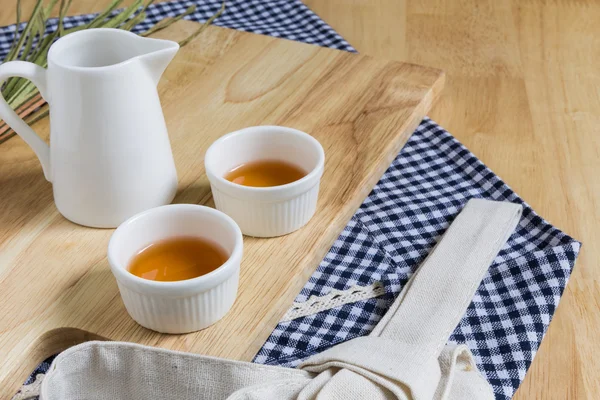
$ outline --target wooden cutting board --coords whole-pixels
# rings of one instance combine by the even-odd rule
[[[233,308],[223,320],[203,331],[184,335],[157,334],[138,325],[127,315],[105,256],[112,230],[91,229],[73,224],[62,217],[54,207],[50,182],[45,182],[38,160],[18,137],[0,146],[0,399],[9,398],[37,364],[46,357],[77,343],[97,338],[135,342],[154,346],[243,360],[252,359],[345,225],[381,176],[438,96],[444,84],[442,71],[404,63],[381,60],[270,37],[213,27],[180,51],[163,76],[159,89],[180,180],[176,202],[214,205],[203,166],[204,153],[208,146],[221,135],[244,127],[263,124],[289,126],[310,133],[322,143],[327,155],[317,213],[306,227],[288,236],[272,239],[245,238],[239,295]],[[198,24],[182,21],[156,36],[178,40],[193,32]],[[47,119],[33,127],[42,136],[47,138],[49,129]]]

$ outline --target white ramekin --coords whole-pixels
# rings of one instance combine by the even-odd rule
[[[121,224],[112,235],[108,248],[108,258],[111,269],[116,279],[125,307],[132,318],[146,328],[165,333],[183,333],[195,331],[205,328],[222,318],[232,306],[236,298],[243,247],[242,233],[236,223],[225,214],[212,208],[191,204],[176,204],[154,208],[136,215]],[[222,266],[207,274],[193,279],[169,282],[147,280],[131,274],[127,269],[129,262],[138,251],[150,244],[160,240],[179,236],[193,236],[205,238],[222,246],[229,254],[229,258]]]
[[[319,142],[308,134],[295,129],[278,126],[258,126],[247,128],[227,134],[213,143],[207,151],[205,159],[205,166],[216,207],[234,219],[238,224],[245,235],[259,237],[273,237],[288,234],[304,226],[315,213],[318,196],[320,180],[323,173],[325,157],[323,148]],[[307,175],[301,179],[285,185],[270,187],[249,187],[233,183],[223,178],[226,173],[239,165],[257,160],[281,160],[297,165],[306,171]]]

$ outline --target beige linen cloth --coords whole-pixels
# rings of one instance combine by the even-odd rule
[[[335,346],[308,359],[296,369],[261,365],[152,348],[134,344],[113,342],[89,342],[66,350],[56,358],[42,384],[41,400],[83,399],[88,400],[137,400],[160,399],[187,400],[343,400],[360,399],[441,400],[494,400],[491,388],[478,372],[467,346],[449,346],[445,343],[465,312],[487,269],[518,223],[522,208],[517,204],[471,199],[431,253],[413,276],[384,317],[369,336],[357,338]]]

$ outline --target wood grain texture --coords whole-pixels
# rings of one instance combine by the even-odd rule
[[[600,180],[596,177],[600,167],[600,21],[600,2],[593,0],[456,0],[304,0],[306,4],[333,27],[363,54],[423,64],[447,70],[447,82],[441,99],[429,114],[451,132],[499,175],[545,218],[584,243],[577,265],[546,337],[515,399],[600,399],[600,343],[597,338],[600,327],[600,268],[597,263],[600,258]],[[71,14],[100,11],[110,0],[75,0],[71,7]],[[0,25],[14,22],[14,1],[0,0]],[[35,167],[37,161],[19,154],[28,154],[23,144],[12,141],[11,146],[20,148],[6,157]],[[14,176],[27,190],[33,176],[23,173]],[[24,10],[31,10],[32,0],[23,0]],[[40,194],[41,200],[51,195],[49,190]],[[40,208],[37,199],[30,206]]]
[[[596,1],[493,0],[427,1],[392,0],[305,0],[307,4],[363,54],[416,63],[445,69],[448,80],[441,98],[429,115],[445,127],[499,175],[537,211],[555,225],[584,243],[583,248],[569,283],[545,338],[515,399],[600,399],[600,301],[600,203],[600,24],[600,3]]]
[[[39,163],[19,137],[0,146],[0,292],[3,300],[0,304],[0,398],[7,398],[43,357],[78,342],[96,337],[129,341],[229,358],[250,360],[256,353],[356,209],[378,180],[441,91],[445,79],[440,70],[372,58],[264,36],[211,27],[200,37],[181,50],[163,76],[159,89],[180,180],[176,203],[212,204],[209,184],[204,172],[204,152],[215,139],[228,132],[252,125],[285,125],[309,132],[322,143],[327,156],[317,213],[306,227],[290,235],[273,239],[245,238],[239,296],[231,312],[219,323],[201,332],[184,335],[163,335],[142,328],[127,315],[105,257],[107,244],[112,231],[87,228],[70,223],[57,213],[52,200],[51,185],[44,180]],[[196,23],[186,21],[177,24],[159,36],[180,40],[198,27]],[[48,121],[44,119],[33,128],[44,137],[48,137]]]

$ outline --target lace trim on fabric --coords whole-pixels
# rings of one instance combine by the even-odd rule
[[[304,302],[298,303],[293,303],[281,320],[281,322],[294,320],[294,319],[315,314],[324,311],[347,304],[378,297],[385,294],[385,289],[381,282],[375,282],[367,286],[362,286],[356,285],[348,289],[341,291],[335,289],[323,296],[312,296]]]

